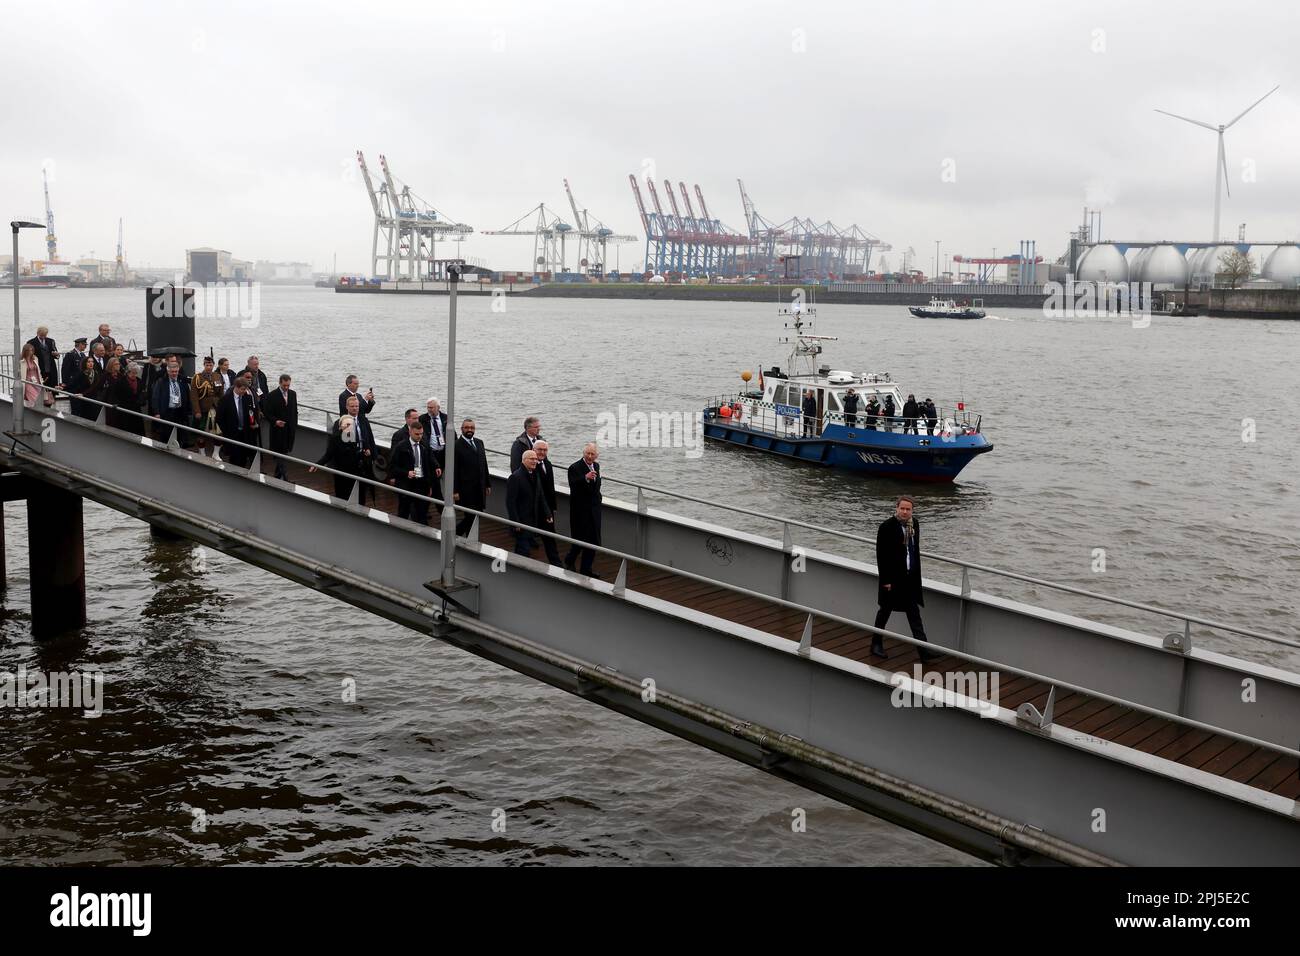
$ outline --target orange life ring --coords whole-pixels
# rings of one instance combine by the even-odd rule
[[[736,421],[739,421],[742,417],[742,406],[739,402],[735,402],[732,406],[733,416]]]

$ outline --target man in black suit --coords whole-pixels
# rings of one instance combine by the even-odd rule
[[[407,435],[390,449],[390,462],[389,473],[397,488],[423,496],[419,498],[413,498],[406,495],[398,495],[398,517],[408,519],[422,525],[427,524],[429,509],[429,499],[433,486],[436,467],[434,456],[424,440],[422,424],[417,419],[410,427]]]
[[[65,388],[70,389],[71,383],[81,372],[85,359],[89,355],[86,337],[79,337],[75,341],[73,350],[63,356],[61,371],[61,379]]]
[[[601,477],[598,462],[598,446],[594,443],[588,443],[584,448],[582,458],[570,465],[567,471],[569,488],[570,536],[575,539],[599,545],[601,541],[601,512],[602,504]],[[572,571],[581,555],[581,573],[593,577],[600,577],[591,570],[596,551],[575,545],[570,548],[563,563]]]
[[[105,347],[101,342],[94,342],[90,347],[92,357],[101,375],[106,375],[107,357]]]
[[[352,395],[345,401],[345,413],[353,417],[355,438],[360,452],[360,475],[368,480],[374,478],[373,467],[377,448],[371,425],[361,410],[364,403],[358,395]],[[364,483],[358,483],[358,503],[364,506],[368,492],[373,501],[374,491],[372,487]]]
[[[461,424],[461,436],[455,440],[455,468],[453,494],[453,502],[463,507],[485,512],[487,505],[487,497],[491,491],[485,446],[482,441],[474,437],[476,428],[474,420],[467,418]],[[478,515],[462,513],[457,521],[456,532],[458,536],[468,535]]]
[[[913,517],[914,500],[905,494],[897,500],[895,514],[880,524],[877,535],[876,556],[878,571],[878,610],[874,624],[876,628],[884,629],[893,611],[901,611],[906,614],[913,638],[920,641],[927,641],[919,609],[924,603],[920,564],[919,525]],[[872,634],[871,655],[886,658],[881,635]],[[933,660],[937,655],[920,648],[919,655],[922,661]]]
[[[90,343],[90,349],[92,354],[94,354],[96,345],[103,345],[105,354],[105,363],[108,358],[113,356],[117,342],[111,335],[111,329],[108,323],[101,323],[98,328],[99,333]]]
[[[180,361],[174,359],[168,363],[166,376],[155,383],[150,398],[150,406],[154,418],[173,423],[188,426],[192,423],[193,417],[189,379],[181,373]],[[179,444],[187,448],[190,444],[190,439],[187,433],[164,428],[159,431],[161,440],[170,442],[170,435],[174,432],[177,436]]]
[[[407,440],[410,432],[411,425],[420,422],[419,414],[415,408],[408,408],[404,414],[404,422],[403,426],[395,431],[390,440],[390,449],[396,449],[399,445]],[[427,435],[425,439],[427,442]]]
[[[549,445],[545,440],[539,440],[533,449],[537,457],[537,465],[536,476],[543,490],[544,497],[553,516],[558,513],[555,483],[554,463],[548,459]]]
[[[217,425],[223,437],[229,440],[249,445],[260,445],[260,430],[255,402],[249,391],[249,379],[243,376],[237,376],[232,389],[223,395],[217,407]],[[227,461],[240,467],[247,468],[255,454],[253,450],[231,445],[222,445],[222,452]]]
[[[528,557],[535,546],[534,536],[527,529],[535,528],[554,532],[554,515],[545,498],[544,490],[538,476],[538,457],[534,450],[523,452],[520,468],[511,475],[507,483],[507,514],[514,527],[516,539],[515,553]],[[542,540],[550,563],[557,566],[561,565],[554,538],[542,536]]]
[[[511,447],[511,474],[517,471],[521,465],[523,452],[534,449],[536,443],[539,439],[540,427],[540,419],[536,416],[528,416],[524,421],[524,432],[516,438]]]
[[[270,451],[286,454],[292,454],[298,421],[297,393],[291,388],[291,376],[283,373],[279,378],[279,387],[267,395],[263,402],[263,413],[270,426]],[[284,480],[288,478],[284,459],[277,458],[275,464],[275,477]]]
[[[269,384],[266,374],[260,370],[260,361],[257,355],[249,356],[247,364],[242,374],[250,377],[250,391],[260,409],[269,393]]]
[[[48,336],[48,328],[44,325],[37,327],[36,336],[27,343],[33,346],[36,353],[35,357],[45,385],[51,387],[57,387],[59,383],[59,355],[55,341]],[[52,393],[44,393],[48,396]]]
[[[359,414],[368,415],[375,405],[373,389],[369,389],[364,396],[359,395],[359,378],[355,375],[348,375],[345,380],[345,389],[340,394],[338,400],[340,414],[353,414],[347,411],[347,403],[350,398],[357,397],[359,404]]]

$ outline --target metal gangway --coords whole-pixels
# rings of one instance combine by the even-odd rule
[[[1222,636],[1268,649],[1300,649],[1300,642],[1189,613],[1117,598],[927,552],[925,556],[960,573],[960,583],[926,580],[926,624],[939,659],[922,664],[911,637],[873,628],[877,569],[864,559],[875,539],[603,476],[628,489],[627,500],[605,496],[596,579],[511,553],[503,470],[492,468],[490,501],[468,537],[456,540],[456,587],[439,586],[441,532],[395,517],[398,489],[366,477],[346,500],[331,496],[334,472],[318,465],[335,412],[304,404],[293,456],[257,448],[247,469],[185,445],[212,436],[176,425],[165,440],[109,426],[109,405],[92,421],[57,408],[25,408],[23,428],[4,433],[4,500],[25,498],[45,527],[30,543],[34,614],[67,613],[84,581],[80,500],[93,500],[813,790],[988,860],[1019,864],[1293,864],[1299,859],[1300,674],[1200,644]],[[1152,616],[1165,633],[1146,633],[975,590],[977,574]],[[672,496],[682,510],[721,509],[732,519],[690,517],[649,503]],[[796,540],[845,540],[848,555],[799,544]],[[568,528],[567,491],[558,487],[557,529]],[[868,656],[872,635],[883,634],[888,660]],[[767,522],[777,537],[735,528]],[[146,416],[114,408],[118,425]],[[360,484],[374,492],[371,505],[357,504]],[[287,468],[287,481],[272,476],[277,457]]]

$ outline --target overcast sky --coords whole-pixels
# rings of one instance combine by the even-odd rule
[[[1027,238],[1055,260],[1087,202],[1103,210],[1103,235],[1115,239],[1210,239],[1216,146],[1214,133],[1154,113],[1156,107],[1218,124],[1230,119],[1274,85],[1282,88],[1226,134],[1231,199],[1224,198],[1223,232],[1261,239],[1300,239],[1300,66],[1295,50],[1300,7],[1288,2],[907,2],[403,3],[6,3],[3,7],[0,190],[4,218],[44,217],[40,170],[48,164],[61,257],[113,257],[118,217],[125,218],[127,259],[133,264],[181,265],[186,247],[214,245],[245,259],[302,260],[327,271],[336,252],[341,271],[368,272],[372,214],[354,159],[361,148],[374,168],[383,152],[398,178],[446,213],[479,229],[500,228],[542,202],[568,215],[562,180],[568,177],[581,204],[617,231],[642,235],[627,176],[648,168],[661,180],[700,184],[714,216],[744,230],[737,177],[770,221],[799,216],[861,226],[901,251],[912,245],[928,271],[938,238],[945,255],[1007,253]],[[475,235],[461,250],[503,269],[527,269],[532,242]],[[624,270],[644,259],[640,242],[621,248]],[[42,256],[40,234],[27,233],[21,254]]]

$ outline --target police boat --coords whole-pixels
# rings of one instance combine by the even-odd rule
[[[910,419],[903,418],[905,393],[889,374],[840,372],[820,363],[822,343],[838,337],[813,334],[814,306],[797,304],[780,310],[792,334],[779,340],[791,346],[788,372],[776,366],[759,372],[756,388],[750,388],[751,372],[740,373],[746,390],[713,397],[702,412],[705,438],[810,463],[864,473],[917,481],[951,482],[972,459],[994,448],[982,432],[982,418],[961,403]],[[856,410],[846,411],[845,401],[851,389],[858,395]],[[886,415],[887,404],[892,404],[893,415]]]
[[[910,307],[909,311],[914,317],[929,318],[974,319],[981,319],[986,316],[986,312],[977,306],[982,305],[982,300],[978,300],[975,307],[964,303],[959,305],[952,299],[941,299],[933,296],[927,306]]]

